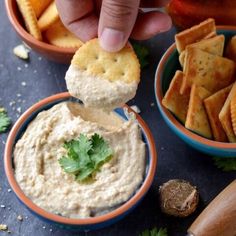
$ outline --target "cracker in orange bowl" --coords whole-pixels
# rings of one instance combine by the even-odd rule
[[[45,31],[45,37],[50,44],[60,47],[67,48],[78,48],[84,43],[79,39],[74,35],[74,34],[67,30],[60,20],[59,20],[49,27],[50,28]]]
[[[232,143],[236,142],[236,137],[234,133],[232,124],[231,120],[231,116],[230,105],[232,99],[236,94],[236,82],[235,82],[224,104],[224,105],[221,110],[219,115],[219,119],[226,134],[230,143],[231,141]]]
[[[16,0],[18,6],[24,20],[24,21],[26,28],[31,35],[38,40],[42,40],[42,37],[41,32],[39,28],[35,12],[34,11],[30,0]]]
[[[228,140],[223,128],[219,119],[219,114],[223,106],[230,91],[232,87],[232,85],[220,90],[204,100],[204,103],[208,117],[211,127],[214,140],[221,142],[227,142]]]
[[[34,11],[36,15],[37,18],[41,15],[44,10],[45,10],[52,0],[30,0]]]
[[[231,120],[234,133],[236,136],[236,95],[235,93],[231,100],[230,104]]]
[[[86,106],[105,109],[106,110],[111,110],[124,104],[135,96],[140,77],[140,65],[137,57],[133,49],[128,45],[118,52],[114,53],[110,53],[105,51],[100,47],[98,39],[93,39],[81,46],[77,51],[73,58],[65,77],[68,89],[71,95],[80,99]]]
[[[39,27],[41,31],[45,31],[46,30],[52,25],[59,19],[59,13],[58,13],[55,1],[52,1],[50,4],[42,14],[39,19],[38,22]]]
[[[189,107],[186,120],[185,127],[190,130],[205,137],[210,139],[212,138],[212,134],[210,126],[208,120],[203,101],[204,101],[205,97],[206,99],[210,94],[211,93],[204,88],[193,84],[191,90],[189,103]]]
[[[231,84],[234,80],[233,76],[234,72],[235,64],[232,60],[215,55],[209,53],[196,48],[186,48],[186,58],[184,68],[184,79],[180,90],[181,94],[189,87],[194,83],[195,84],[203,87],[213,93]]]
[[[172,80],[168,89],[162,101],[162,104],[168,109],[184,124],[186,120],[186,118],[188,107],[190,95],[190,89],[185,91],[185,93],[181,95],[179,91],[183,80],[183,72],[179,71],[176,71],[175,75]]]

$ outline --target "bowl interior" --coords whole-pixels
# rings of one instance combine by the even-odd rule
[[[12,129],[10,133],[6,144],[5,157],[5,171],[9,182],[12,188],[21,202],[22,202],[30,209],[37,214],[45,219],[51,220],[55,222],[67,225],[84,225],[100,223],[114,218],[126,213],[134,207],[142,198],[148,190],[153,180],[155,174],[156,164],[156,155],[155,144],[152,136],[148,128],[145,123],[138,114],[135,114],[139,123],[142,133],[142,138],[146,145],[146,165],[145,176],[143,182],[139,188],[129,200],[114,210],[106,214],[92,218],[84,219],[71,219],[53,214],[45,211],[37,206],[28,199],[18,185],[14,177],[14,169],[12,153],[16,142],[22,136],[28,125],[37,115],[40,111],[46,110],[59,103],[64,101],[81,102],[76,99],[72,98],[68,93],[63,93],[55,98],[56,95],[49,97],[48,101],[43,100],[44,102],[40,102],[36,104],[30,108],[21,116]],[[127,114],[133,111],[127,106],[125,106],[125,109],[121,108],[115,109],[115,113],[123,119],[127,121]]]
[[[164,119],[167,123],[183,140],[188,142],[192,146],[196,148],[209,154],[215,155],[222,156],[222,157],[227,156],[236,157],[236,144],[219,142],[215,141],[205,138],[186,129],[182,123],[168,110],[162,106],[161,102],[163,97],[168,89],[171,81],[177,69],[178,70],[182,70],[181,66],[179,62],[179,55],[174,43],[167,51],[160,62],[157,69],[155,85],[155,93],[158,105],[159,108]],[[225,46],[232,36],[236,35],[236,27],[219,26],[217,29],[217,34],[224,34],[225,38]],[[220,151],[220,154],[218,155],[216,151]],[[231,152],[225,153],[230,150]]]

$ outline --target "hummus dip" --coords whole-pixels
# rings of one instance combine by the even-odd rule
[[[113,113],[108,114],[100,110],[96,110],[85,107],[77,103],[69,102],[62,102],[45,111],[40,112],[34,120],[30,123],[21,139],[16,143],[14,151],[15,178],[23,191],[35,204],[49,212],[71,218],[85,218],[105,214],[129,199],[134,194],[141,184],[144,178],[145,160],[145,145],[141,138],[140,130],[136,121],[134,120],[125,121]],[[81,132],[91,137],[96,132],[106,140],[113,151],[113,156],[109,162],[105,163],[95,175],[94,181],[87,183],[76,182],[73,176],[64,172],[57,160],[67,153],[63,147],[63,143],[79,137]]]

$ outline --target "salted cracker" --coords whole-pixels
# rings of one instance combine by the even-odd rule
[[[132,47],[126,46],[118,52],[114,53],[110,53],[102,49],[97,38],[85,43],[78,49],[72,60],[71,65],[66,74],[66,81],[69,92],[74,96],[82,100],[86,106],[101,108],[108,110],[110,110],[123,104],[135,96],[140,77],[140,65],[137,57]]]
[[[216,30],[215,23],[214,19],[211,19],[211,18],[204,21],[199,24],[194,26],[179,33],[175,35],[175,40],[177,49],[180,54],[185,49],[187,45],[194,43],[201,40],[205,38],[208,38],[213,36],[216,35]]]
[[[219,114],[219,119],[226,134],[230,143],[231,141],[232,143],[236,142],[236,137],[234,133],[232,124],[231,120],[231,116],[230,105],[232,99],[236,94],[236,83],[234,83],[234,84],[224,104],[224,105],[221,110]]]
[[[204,103],[205,107],[208,117],[211,127],[214,140],[221,142],[227,142],[228,140],[225,132],[219,119],[219,114],[223,106],[232,87],[232,85],[220,90],[204,100]]]
[[[59,19],[57,22],[56,22],[52,25],[45,31],[45,37],[50,44],[60,47],[67,48],[79,48],[83,43],[81,40],[68,30],[65,27]]]
[[[46,30],[55,23],[59,18],[59,14],[56,5],[55,1],[52,1],[50,4],[42,14],[39,19],[38,22],[39,28],[41,31],[45,31]]]
[[[236,63],[236,35],[232,37],[228,43],[226,49],[226,57],[232,60]]]
[[[187,114],[189,101],[190,95],[190,89],[181,95],[179,91],[182,83],[183,77],[183,72],[179,71],[176,71],[176,72],[162,101],[163,106],[164,106],[169,110],[184,124],[186,120],[186,116]]]
[[[196,48],[186,48],[186,58],[184,68],[184,77],[182,85],[180,91],[181,94],[189,87],[193,84],[203,87],[212,93],[217,91],[230,85],[234,80],[233,76],[234,72],[235,64],[232,60],[208,53]]]
[[[186,46],[186,48],[197,48],[214,55],[223,56],[224,46],[225,39],[224,35],[218,35],[216,36],[208,39],[204,39],[196,43],[191,44]],[[179,56],[179,60],[182,67],[183,67],[185,59],[186,54],[186,50],[185,50],[181,52]]]
[[[231,120],[234,133],[236,136],[236,95],[234,95],[231,100],[230,104]]]
[[[53,1],[51,0],[30,0],[34,11],[36,15],[37,19],[38,18],[50,3],[51,2]]]
[[[34,11],[30,0],[16,0],[18,6],[24,20],[25,25],[28,31],[32,36],[38,40],[42,40],[42,37],[41,32],[39,28],[35,12]]]
[[[21,45],[16,45],[18,46],[14,47],[13,52],[16,56],[20,58],[25,60],[29,59],[29,49],[24,46],[24,44],[19,44]]]
[[[193,84],[191,90],[189,104],[185,125],[186,128],[200,135],[210,139],[212,138],[212,134],[210,126],[207,115],[205,110],[203,101],[204,101],[205,97],[206,99],[210,94],[211,93],[204,88]]]

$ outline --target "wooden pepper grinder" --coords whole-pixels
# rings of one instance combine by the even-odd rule
[[[198,217],[193,223],[188,230],[188,234],[192,236],[236,236],[236,180],[235,180],[221,192],[206,208]]]

